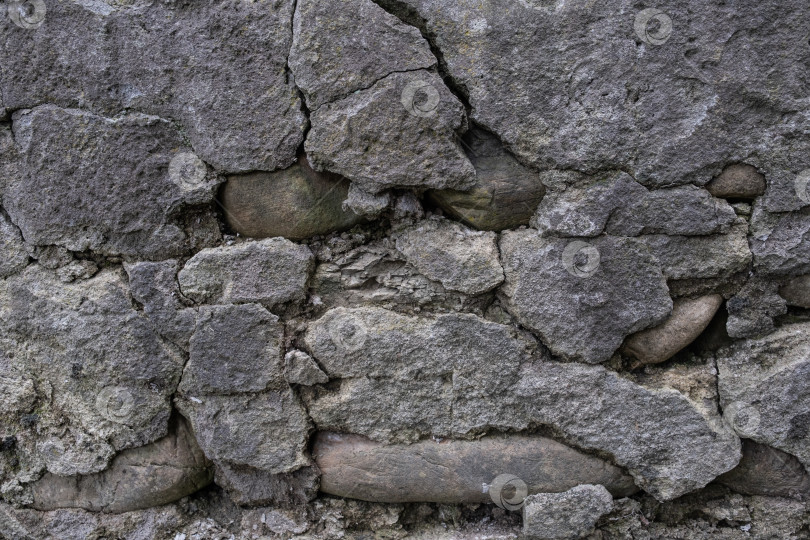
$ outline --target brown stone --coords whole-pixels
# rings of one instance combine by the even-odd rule
[[[476,229],[498,231],[528,224],[545,193],[545,187],[542,183],[538,174],[522,165],[502,148],[501,143],[494,137],[478,129],[474,129],[464,135],[464,146],[470,160],[476,171],[475,185],[470,191],[442,190],[429,191],[427,195],[430,200],[451,216]]]
[[[718,482],[740,493],[749,495],[776,496],[799,498],[807,497],[810,493],[810,478],[799,460],[792,455],[772,447],[749,440],[743,438],[743,457],[736,468],[718,477]]]
[[[375,502],[401,503],[405,502],[480,503],[493,501],[486,489],[498,475],[512,474],[527,484],[529,494],[544,492],[561,492],[583,483],[603,484],[614,496],[626,496],[638,491],[631,477],[618,468],[596,457],[585,454],[547,438],[521,435],[485,438],[475,441],[448,440],[441,442],[426,440],[410,445],[383,445],[360,436],[320,432],[316,437],[313,456],[322,472],[321,491],[333,495]]]
[[[806,308],[810,308],[810,274],[801,276],[792,279],[782,286],[779,290],[779,295],[786,301],[788,305]]]
[[[626,339],[621,352],[636,359],[633,367],[664,362],[695,340],[708,326],[723,301],[722,295],[714,294],[693,299],[689,298],[678,298],[673,303],[672,315],[661,325],[633,334]]]
[[[213,481],[213,470],[197,443],[186,421],[180,417],[175,417],[172,422],[169,435],[149,445],[125,450],[115,457],[107,470],[91,475],[65,477],[48,473],[32,485],[34,501],[32,507],[39,510],[51,510],[59,508],[82,508],[88,510],[121,513],[170,503],[199,490]]]
[[[731,198],[752,199],[763,194],[766,187],[765,177],[757,171],[755,167],[745,164],[734,164],[726,167],[721,174],[708,183],[706,187],[713,196],[723,198]]]
[[[294,240],[301,240],[313,236],[346,229],[360,222],[363,218],[343,208],[342,203],[348,197],[349,181],[339,176],[313,171],[302,155],[296,164],[286,169],[274,172],[261,172],[230,176],[220,195],[226,222],[236,232],[244,236],[256,238],[283,237]]]

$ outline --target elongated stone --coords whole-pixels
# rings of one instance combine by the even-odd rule
[[[744,439],[742,446],[743,456],[738,466],[732,470],[718,477],[717,481],[740,493],[754,495],[801,498],[810,495],[810,478],[801,463],[796,457],[772,447]]]
[[[176,417],[171,423],[169,435],[151,444],[123,451],[114,459],[108,469],[93,475],[65,477],[49,473],[32,485],[34,501],[32,506],[39,510],[51,510],[59,508],[82,508],[88,510],[121,513],[169,503],[195,492],[213,481],[213,469],[198,445],[186,421]]]
[[[734,164],[726,167],[719,176],[708,183],[706,187],[711,194],[716,197],[727,198],[737,198],[752,199],[764,193],[766,186],[765,177],[759,173],[755,167],[747,164]]]
[[[360,436],[322,432],[316,436],[313,455],[322,472],[321,491],[334,495],[376,502],[415,502],[472,503],[493,502],[487,488],[501,474],[512,474],[527,484],[529,493],[565,491],[581,483],[601,483],[617,496],[626,496],[638,491],[631,477],[618,468],[597,457],[587,455],[547,438],[517,435],[500,437],[488,437],[475,441],[450,440],[441,442],[428,440],[409,445],[383,445]]]
[[[721,305],[723,300],[722,295],[716,294],[693,299],[689,298],[682,298],[674,301],[672,314],[662,325],[633,334],[627,338],[622,349],[623,353],[636,359],[635,367],[642,365],[660,363],[666,361],[697,338],[706,328]]]

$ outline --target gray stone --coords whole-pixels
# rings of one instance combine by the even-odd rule
[[[785,276],[792,276],[810,273],[810,215],[796,213],[780,214],[769,214],[762,209],[760,205],[755,205],[751,220],[751,235],[750,244],[754,259],[754,268],[759,272],[766,275]]]
[[[11,180],[4,195],[5,208],[29,244],[41,245],[54,244],[75,251],[92,250],[101,254],[152,259],[172,257],[214,242],[219,236],[218,226],[211,215],[198,224],[195,235],[187,234],[182,223],[174,215],[184,205],[210,202],[217,180],[206,178],[204,163],[198,174],[175,173],[172,164],[180,155],[196,160],[184,144],[180,134],[170,122],[140,114],[131,114],[116,118],[107,118],[80,111],[45,105],[32,110],[15,113],[13,127],[22,154],[23,174]]]
[[[790,280],[779,288],[779,295],[784,298],[787,304],[792,306],[796,306],[804,308],[810,308],[810,273]]]
[[[635,181],[625,173],[617,173],[589,186],[569,188],[562,192],[550,192],[540,204],[532,223],[543,235],[570,237],[593,237],[604,233],[620,236],[638,236],[644,234],[693,235],[707,235],[725,232],[736,219],[736,214],[726,201],[714,198],[705,190],[692,186],[686,186],[651,191]]]
[[[588,241],[543,238],[533,229],[503,233],[500,246],[506,279],[502,291],[508,311],[526,327],[538,333],[552,352],[571,360],[596,363],[608,360],[627,335],[661,323],[670,315],[672,304],[665,281],[657,262],[643,243],[635,239],[606,236]]]
[[[523,508],[523,532],[525,537],[530,540],[580,539],[594,532],[598,519],[613,510],[613,498],[604,486],[583,484],[562,493],[539,493],[528,497]]]
[[[743,162],[755,164],[770,178],[766,168],[748,157],[752,154],[766,162],[792,159],[797,171],[810,166],[809,141],[794,135],[808,126],[804,112],[805,84],[793,76],[793,67],[810,65],[806,43],[807,26],[784,22],[803,20],[805,5],[768,0],[745,12],[728,3],[711,12],[696,10],[691,0],[673,0],[660,8],[672,26],[660,25],[661,18],[650,19],[640,5],[618,10],[615,4],[558,3],[538,0],[494,0],[483,6],[479,0],[461,0],[448,10],[442,0],[380,0],[380,4],[420,28],[441,54],[448,78],[469,99],[471,119],[495,133],[525,164],[592,173],[609,169],[627,170],[644,185],[662,187],[688,183],[705,184],[728,163]],[[768,27],[766,42],[742,29]],[[660,41],[649,37],[661,28]],[[778,96],[769,90],[778,86]]]
[[[28,265],[29,257],[19,231],[9,219],[5,213],[0,208],[0,279],[22,271]]]
[[[303,507],[318,495],[319,475],[314,467],[305,467],[289,473],[275,474],[245,466],[237,466],[226,463],[219,463],[216,468],[215,482],[226,490],[233,502],[240,505],[259,506],[271,506],[276,508]]]
[[[16,110],[47,103],[80,108],[112,116],[123,110],[133,110],[177,120],[187,134],[196,154],[216,168],[233,173],[284,168],[293,163],[307,123],[298,93],[285,70],[292,39],[291,23],[294,2],[262,0],[255,3],[234,4],[222,2],[212,4],[67,2],[48,5],[44,27],[33,37],[4,20],[15,31],[4,31],[0,44],[0,65],[4,66],[1,90],[5,107]],[[25,49],[37,62],[32,62],[18,53]]]
[[[489,485],[501,474],[511,474],[525,484],[529,493],[564,491],[582,483],[601,483],[618,496],[627,496],[637,491],[632,479],[618,468],[598,458],[584,454],[547,438],[515,435],[500,437],[487,437],[474,441],[422,441],[409,445],[383,445],[359,436],[320,432],[315,439],[313,454],[321,473],[321,491],[338,496],[377,502],[491,503],[496,495],[483,490],[481,485]]]
[[[387,192],[376,194],[369,193],[361,188],[356,184],[351,184],[349,188],[346,200],[343,203],[343,209],[351,211],[358,215],[370,217],[376,217],[389,207],[391,203],[391,194]]]
[[[445,288],[471,295],[482,294],[495,288],[503,282],[503,270],[499,261],[499,255],[495,233],[473,231],[457,223],[446,220],[427,220],[405,230],[396,236],[396,248],[426,277],[441,282]]]
[[[260,303],[268,307],[303,300],[306,294],[306,286],[313,263],[313,255],[309,249],[282,238],[272,238],[264,240],[240,243],[235,245],[202,250],[188,261],[178,275],[179,284],[183,294],[196,302],[205,303]]]
[[[392,220],[399,225],[405,222],[412,223],[422,219],[425,215],[424,209],[419,199],[412,192],[408,191],[397,196],[393,204],[392,213]]]
[[[195,331],[190,340],[189,359],[185,367],[179,390],[188,396],[202,396],[212,394],[228,394],[242,392],[257,392],[270,388],[285,388],[286,384],[284,379],[282,358],[284,330],[278,318],[256,303],[243,305],[203,306],[200,310]]]
[[[754,275],[743,287],[740,291],[727,301],[728,320],[726,325],[729,336],[735,338],[758,337],[769,333],[775,329],[774,318],[787,313],[787,308],[785,300],[778,293],[779,284]]]
[[[177,278],[179,263],[176,259],[157,262],[140,262],[123,265],[129,277],[129,285],[133,298],[143,306],[143,312],[152,322],[156,331],[168,340],[184,349],[188,349],[188,341],[194,330],[196,319],[196,311],[185,306],[181,301],[181,296]]]
[[[381,79],[392,73],[428,68],[436,64],[436,59],[417,29],[403,23],[370,0],[302,0],[297,3],[293,23],[293,41],[289,57],[289,65],[295,77],[296,84],[302,91],[311,110],[360,90],[368,88]]]
[[[720,401],[726,419],[741,436],[775,448],[796,456],[806,468],[810,467],[810,373],[810,323],[798,323],[784,326],[763,338],[740,341],[718,351],[717,355]]]
[[[466,119],[463,106],[446,87],[439,76],[429,71],[420,70],[411,72],[390,74],[367,89],[361,90],[343,99],[321,106],[311,114],[312,127],[305,144],[307,154],[315,170],[329,170],[343,175],[367,191],[376,193],[392,187],[466,189],[473,186],[475,171],[455,139],[457,133],[466,130]]]
[[[739,465],[732,470],[718,477],[718,482],[740,493],[776,497],[786,497],[801,498],[810,496],[810,478],[799,460],[791,455],[771,447],[744,439],[742,443],[743,455]]]
[[[304,352],[299,350],[291,350],[284,356],[285,366],[284,372],[286,380],[291,384],[300,384],[308,386],[319,384],[323,384],[329,381],[329,377],[323,372],[311,356]]]
[[[199,398],[188,396],[177,399],[177,406],[190,420],[198,442],[206,456],[215,463],[250,467],[273,474],[288,473],[308,465],[309,461],[305,456],[307,438],[310,427],[307,413],[289,387],[278,391],[228,395],[210,395]]]
[[[746,164],[732,164],[723,169],[722,173],[705,186],[711,194],[716,197],[727,198],[733,198],[752,199],[762,195],[765,191],[766,186],[765,177],[757,171],[756,167]]]
[[[716,294],[693,299],[689,298],[681,298],[674,301],[671,315],[663,324],[632,335],[627,338],[622,348],[622,353],[633,357],[636,361],[633,367],[664,362],[694,341],[706,328],[723,302],[722,295]]]
[[[87,510],[121,513],[170,503],[195,492],[209,484],[213,479],[213,471],[196,442],[184,419],[175,419],[167,436],[146,446],[128,449],[117,455],[106,470],[95,474],[70,477],[58,476],[49,473],[31,485],[34,499],[32,507],[42,511],[63,508],[82,508]]]
[[[26,410],[8,414],[1,422],[7,432],[16,433],[22,474],[46,468],[56,474],[91,474],[103,470],[115,451],[150,443],[166,435],[171,408],[170,397],[176,389],[183,366],[183,357],[176,349],[164,343],[147,318],[133,308],[124,272],[107,268],[89,280],[64,284],[50,271],[31,264],[25,271],[0,282],[0,350],[10,359],[4,369],[9,382],[20,388],[11,392],[9,398],[24,410],[27,380],[36,381],[37,412]]]
[[[225,220],[232,230],[244,236],[256,238],[283,237],[294,240],[300,240],[318,235],[349,228],[361,221],[357,214],[343,209],[342,205],[348,194],[349,182],[334,175],[318,173],[311,169],[305,158],[300,157],[298,163],[284,170],[270,173],[254,173],[230,177],[222,190],[221,199]]]
[[[498,139],[480,128],[473,128],[463,135],[462,141],[465,151],[476,171],[475,184],[470,191],[444,190],[433,190],[428,192],[429,199],[451,216],[476,229],[500,231],[528,224],[545,193],[546,189],[539,174],[522,165],[510,154],[506,151]]]

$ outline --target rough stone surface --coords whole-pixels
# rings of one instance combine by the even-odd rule
[[[213,471],[194,438],[185,420],[174,419],[168,436],[146,446],[125,450],[115,457],[108,468],[102,472],[86,476],[70,477],[57,476],[49,473],[32,485],[33,497],[33,507],[43,511],[61,508],[83,508],[88,510],[118,513],[132,511],[173,502],[202,488],[213,480]]]
[[[756,337],[766,335],[774,330],[774,318],[787,312],[786,302],[778,293],[778,286],[776,282],[767,281],[755,276],[747,282],[740,292],[727,301],[728,320],[726,325],[729,336],[735,338]]]
[[[267,505],[276,508],[284,508],[289,507],[300,508],[317,496],[319,484],[319,473],[312,467],[305,467],[289,473],[274,474],[250,467],[233,465],[226,463],[219,463],[216,469],[215,479],[216,483],[228,491],[230,498],[237,504],[249,506]]]
[[[263,0],[253,3],[214,2],[210,4],[67,2],[48,5],[45,19],[35,38],[6,19],[0,47],[0,65],[4,66],[1,90],[5,107],[16,110],[46,103],[91,111],[111,116],[127,109],[178,120],[199,157],[216,168],[233,173],[284,168],[293,163],[304,134],[306,121],[296,89],[284,71],[292,40],[291,24],[293,4],[292,0]]]
[[[311,169],[305,158],[300,157],[298,163],[284,170],[270,173],[254,173],[229,177],[222,191],[221,198],[225,220],[233,231],[247,237],[262,238],[282,236],[289,239],[296,240],[349,228],[359,222],[360,218],[357,214],[343,209],[342,205],[348,194],[349,182],[333,175],[318,173]]]
[[[344,97],[353,92],[368,88],[381,79],[392,73],[428,68],[436,64],[436,59],[417,29],[403,23],[370,0],[303,0],[297,3],[293,23],[293,40],[289,61],[297,86],[303,91],[308,107],[314,110],[322,105]]]
[[[810,274],[791,279],[779,288],[779,295],[785,300],[788,305],[806,308],[810,308]]]
[[[503,233],[500,245],[506,280],[503,290],[507,308],[522,324],[538,333],[552,352],[572,360],[594,363],[608,360],[627,335],[661,323],[669,316],[672,306],[665,280],[656,260],[641,242],[633,239],[607,236],[588,241],[542,238],[536,231],[524,230]]]
[[[717,294],[693,299],[683,298],[674,301],[671,315],[663,324],[632,335],[627,338],[622,348],[622,353],[631,356],[636,359],[635,366],[660,363],[669,359],[682,349],[694,341],[706,328],[723,302],[722,296]]]
[[[389,207],[391,203],[391,194],[387,192],[376,194],[370,193],[361,188],[356,184],[352,184],[349,188],[346,200],[343,203],[343,209],[348,210],[358,215],[370,217],[376,217]]]
[[[273,238],[265,240],[241,243],[236,245],[202,250],[188,261],[178,275],[179,282],[182,293],[196,302],[221,303],[260,303],[269,307],[289,302],[300,301],[305,297],[306,286],[313,262],[313,256],[309,249],[282,238]]]
[[[9,219],[4,212],[0,209],[0,278],[6,277],[21,271],[28,265],[29,257],[19,231]]]
[[[719,381],[720,402],[727,420],[741,436],[797,456],[806,469],[810,467],[810,335],[810,323],[797,323],[786,325],[763,338],[743,340],[718,351],[717,358]]]
[[[783,276],[792,276],[810,273],[810,215],[795,213],[769,214],[756,205],[751,220],[751,248],[754,258],[754,269],[764,275]]]
[[[496,235],[491,232],[476,232],[451,221],[442,220],[438,221],[425,221],[398,234],[396,242],[397,249],[423,274],[430,279],[438,281],[447,289],[470,295],[477,295],[491,290],[500,285],[504,278],[499,259]]]
[[[457,132],[463,132],[467,127],[463,106],[446,87],[439,76],[429,71],[420,70],[406,73],[394,73],[378,81],[369,88],[318,108],[311,115],[312,128],[305,143],[306,152],[315,170],[327,170],[343,175],[369,192],[377,193],[390,187],[467,189],[473,187],[475,171],[455,138]]]
[[[506,152],[498,139],[480,128],[472,128],[462,138],[464,149],[476,171],[475,184],[470,191],[442,190],[435,190],[428,192],[429,198],[451,216],[476,229],[500,231],[528,224],[543,196],[546,189],[539,174],[522,165],[510,154]]]
[[[579,484],[593,482],[601,483],[618,496],[625,496],[637,491],[632,479],[619,469],[597,458],[583,454],[552,440],[540,437],[517,436],[484,438],[477,441],[424,441],[409,445],[386,446],[355,435],[318,433],[313,451],[318,466],[321,470],[321,490],[334,495],[370,501],[390,502],[490,503],[493,499],[481,486],[488,485],[501,474],[512,474],[526,484],[529,494],[564,491]]]
[[[523,531],[526,539],[535,540],[578,539],[588,535],[594,531],[598,519],[613,509],[613,498],[603,485],[582,484],[562,493],[542,493],[528,496],[523,509]]]
[[[716,197],[727,198],[731,198],[752,199],[765,193],[766,184],[765,178],[755,167],[746,164],[734,164],[726,167],[721,174],[708,183],[706,187],[711,194]]]
[[[743,456],[739,465],[732,470],[718,477],[718,482],[740,493],[755,495],[801,498],[810,496],[810,477],[798,459],[791,455],[771,447],[748,440],[743,440]]]
[[[93,250],[104,254],[151,259],[172,257],[217,241],[219,232],[215,222],[209,216],[193,234],[185,230],[183,223],[173,216],[184,205],[210,202],[217,180],[195,175],[172,174],[171,161],[187,151],[180,134],[170,122],[141,114],[131,114],[116,118],[108,118],[77,110],[45,105],[34,109],[14,113],[14,134],[22,156],[24,174],[12,179],[3,197],[5,207],[28,243],[40,245],[58,245],[74,251]]]
[[[309,386],[328,382],[329,378],[320,368],[311,356],[303,351],[298,350],[288,351],[284,358],[285,362],[284,374],[287,381],[291,384],[300,384]]]

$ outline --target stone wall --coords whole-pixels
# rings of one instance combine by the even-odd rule
[[[669,2],[665,5],[577,0],[4,0],[0,23],[0,538],[594,538],[807,538],[810,530],[810,39],[810,6],[801,1]]]

